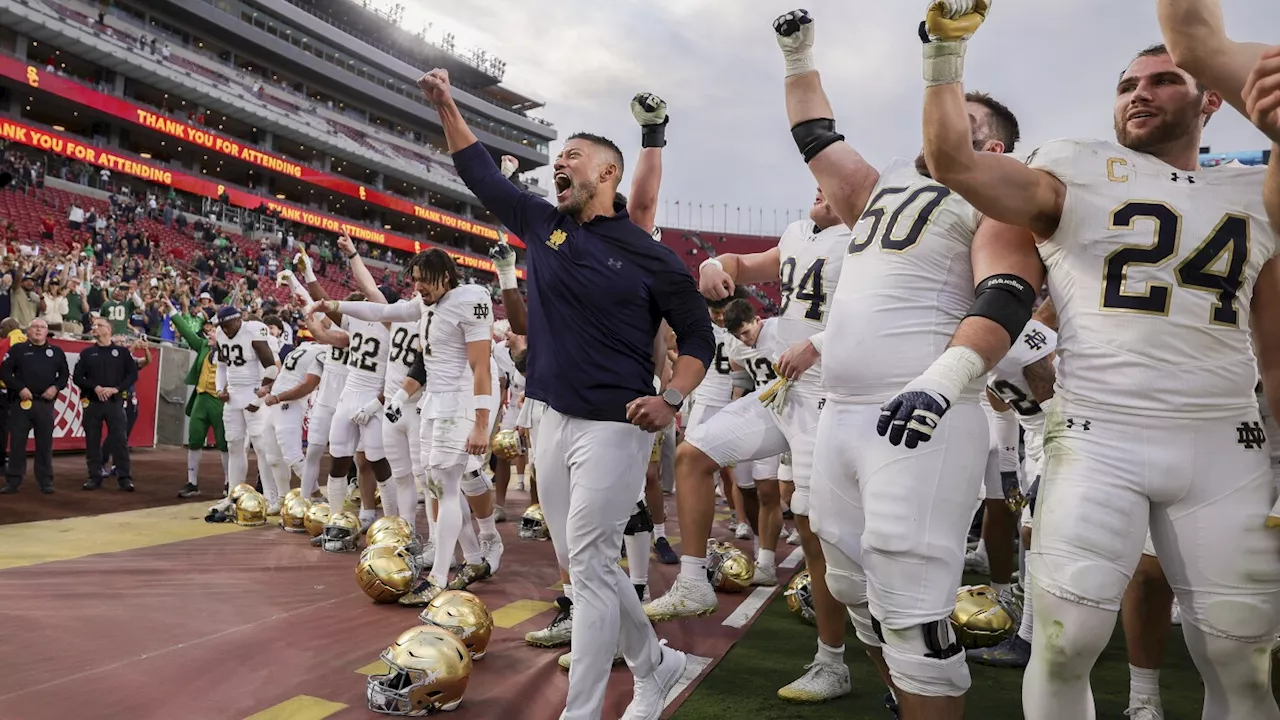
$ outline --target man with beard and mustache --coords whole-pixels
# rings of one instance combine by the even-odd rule
[[[569,571],[575,594],[572,657],[564,720],[600,718],[611,661],[619,645],[635,680],[633,699],[624,717],[634,720],[658,720],[667,694],[685,673],[686,654],[660,645],[627,575],[616,563],[625,523],[636,507],[655,433],[668,426],[682,401],[701,381],[715,351],[710,319],[691,274],[671,249],[657,242],[613,205],[624,166],[620,150],[607,139],[582,132],[570,137],[554,163],[555,204],[512,186],[468,127],[453,99],[447,71],[435,69],[417,82],[438,113],[460,177],[481,202],[527,245],[529,266],[528,325],[532,342],[527,362],[526,396],[548,404],[539,428],[544,441],[535,448],[540,498],[545,508],[565,508],[568,512],[546,524],[562,523],[567,537]],[[664,393],[654,394],[653,344],[663,319],[675,330],[680,353]]]
[[[970,680],[963,651],[949,623],[964,562],[965,541],[988,453],[987,423],[978,399],[986,370],[996,365],[1030,318],[1043,270],[1029,232],[983,218],[971,205],[930,177],[930,165],[901,159],[878,172],[836,133],[832,110],[813,63],[814,22],[808,12],[799,10],[779,16],[773,23],[786,66],[785,95],[792,136],[829,203],[853,231],[830,309],[822,354],[822,384],[827,396],[816,429],[809,521],[825,559],[825,574],[811,568],[815,583],[822,576],[832,597],[845,607],[883,680],[894,688],[903,718],[959,719]],[[997,154],[1011,151],[1020,134],[1014,114],[988,96],[974,93],[962,99],[966,113],[966,143]],[[939,428],[937,419],[947,411],[962,418]],[[780,363],[784,376],[796,358],[784,357]]]
[[[1254,390],[1258,375],[1280,371],[1280,264],[1272,261],[1278,247],[1263,205],[1264,168],[1231,165],[1203,169],[1197,164],[1202,130],[1224,99],[1177,66],[1163,45],[1142,50],[1119,77],[1113,113],[1117,142],[1058,140],[1041,146],[1026,163],[971,149],[962,82],[964,49],[990,9],[984,0],[940,0],[931,5],[925,21],[925,151],[934,175],[990,218],[1027,228],[1036,235],[1060,325],[1058,381],[1045,411],[1044,467],[1029,565],[1037,626],[1056,630],[1036,633],[1022,689],[1025,715],[1048,720],[1093,716],[1089,672],[1110,639],[1125,588],[1139,560],[1148,528],[1181,609],[1183,636],[1205,685],[1204,718],[1280,718],[1265,661],[1280,623],[1280,535],[1264,527],[1277,494]],[[1276,383],[1263,383],[1274,408]]]

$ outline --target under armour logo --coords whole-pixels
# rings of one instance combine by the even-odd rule
[[[615,270],[621,269],[622,265],[622,262],[614,258],[610,258],[607,262],[609,267]]]
[[[1245,449],[1260,449],[1266,441],[1265,433],[1260,423],[1256,421],[1252,422],[1243,422],[1236,428],[1237,432],[1237,443],[1243,445]]]
[[[1048,339],[1046,335],[1038,329],[1033,329],[1023,335],[1023,341],[1031,350],[1036,351],[1040,350],[1047,345]]]
[[[1195,184],[1194,176],[1188,175],[1181,176],[1176,172],[1171,172],[1171,180],[1174,182],[1184,179],[1190,184]]]
[[[482,303],[478,303],[473,306],[473,317],[476,319],[485,319],[489,317],[490,310],[489,305]]]
[[[1089,431],[1091,426],[1091,420],[1077,420],[1074,418],[1068,418],[1066,422],[1066,427],[1069,429],[1074,429],[1078,427],[1083,431]]]

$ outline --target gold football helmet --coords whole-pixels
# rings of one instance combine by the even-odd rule
[[[521,519],[518,535],[521,539],[536,540],[549,540],[549,532],[542,509],[539,504],[533,504],[528,507]]]
[[[519,432],[514,429],[501,430],[494,434],[491,445],[493,454],[500,459],[509,460],[526,454],[527,449]]]
[[[282,501],[283,503],[287,504],[288,501],[296,497],[301,497],[301,488],[293,488],[288,491],[285,495]]]
[[[280,525],[286,531],[299,533],[307,531],[306,524],[306,518],[311,505],[299,495],[284,501],[280,516]]]
[[[359,488],[357,484],[351,483],[348,487],[344,502],[344,507],[340,510],[353,513],[358,513],[362,506]]]
[[[400,546],[392,545],[371,545],[362,553],[356,568],[356,579],[361,588],[370,598],[379,603],[392,603],[412,589],[418,572],[415,561],[411,555]]]
[[[386,674],[369,676],[366,685],[366,699],[369,710],[384,714],[407,716],[424,716],[455,709],[462,701],[472,669],[472,660],[466,648],[458,638],[443,628],[427,625],[421,625],[404,631],[380,657],[389,669]]]
[[[956,606],[950,618],[951,623],[962,645],[966,648],[980,648],[993,646],[998,644],[1017,629],[1014,620],[998,600],[997,594],[990,586],[962,586],[956,594]]]
[[[233,502],[237,502],[241,496],[247,493],[255,493],[257,492],[254,486],[247,483],[241,483],[231,489],[228,495]]]
[[[359,539],[360,521],[355,514],[348,512],[343,512],[330,517],[323,529],[324,540],[323,549],[329,552],[350,552],[355,550]]]
[[[242,493],[235,503],[234,520],[236,524],[244,526],[260,526],[266,524],[267,511],[268,507],[265,498],[256,492]]]
[[[315,537],[321,534],[330,517],[330,509],[327,503],[320,502],[310,505],[305,515],[304,524],[306,531],[311,537]]]
[[[403,518],[397,515],[389,515],[378,519],[372,523],[366,533],[366,540],[370,545],[375,544],[372,539],[385,531],[393,530],[398,534],[408,536],[412,535],[412,529],[407,521]]]
[[[420,614],[419,618],[423,623],[443,628],[457,635],[470,652],[472,660],[478,660],[484,657],[494,626],[494,621],[491,613],[484,604],[476,595],[465,591],[449,590],[438,594]]]
[[[707,570],[711,583],[716,589],[726,592],[741,592],[749,588],[754,574],[755,566],[754,561],[735,546],[728,543],[720,543],[715,546],[715,553],[707,555]]]
[[[788,585],[787,589],[784,593],[788,607],[792,612],[797,614],[804,621],[810,624],[816,624],[816,612],[814,607],[810,572],[806,569],[796,575]]]

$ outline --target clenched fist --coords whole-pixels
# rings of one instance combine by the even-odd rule
[[[991,0],[931,0],[926,13],[925,28],[931,41],[952,42],[965,41],[974,34],[986,18],[991,6]]]
[[[448,70],[436,68],[422,76],[417,82],[418,86],[423,92],[429,101],[438,106],[452,102]]]
[[[813,19],[807,10],[799,9],[778,16],[773,22],[777,42],[783,54],[786,68],[786,76],[790,77],[812,71],[814,67],[812,51],[814,40],[814,30]]]

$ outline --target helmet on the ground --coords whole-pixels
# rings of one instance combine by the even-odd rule
[[[754,561],[737,547],[728,543],[722,543],[714,545],[714,552],[707,555],[707,569],[709,580],[716,589],[726,592],[741,592],[750,587],[755,568]]]
[[[472,660],[467,649],[458,638],[448,631],[432,625],[420,625],[403,632],[380,658],[388,667],[387,673],[368,677],[366,685],[366,698],[368,709],[384,714],[407,716],[424,716],[455,709],[462,701],[472,669]]]
[[[349,512],[342,512],[329,518],[328,523],[324,526],[323,533],[324,538],[323,549],[329,552],[350,552],[355,550],[359,539],[360,522],[357,516]]]
[[[402,546],[388,545],[371,545],[362,553],[356,568],[356,579],[361,588],[370,598],[379,603],[391,603],[411,590],[418,574],[415,560]]]
[[[455,634],[468,649],[473,660],[479,660],[484,656],[494,628],[494,618],[481,599],[469,592],[448,590],[435,597],[420,614],[420,619],[423,623],[443,628]]]
[[[816,624],[816,615],[813,600],[810,572],[806,569],[797,574],[788,585],[787,589],[784,593],[788,608],[806,622],[810,624]]]
[[[310,507],[310,503],[299,495],[285,500],[280,515],[280,525],[286,531],[299,533],[306,532],[306,517]]]
[[[518,534],[521,539],[538,540],[549,540],[549,530],[542,510],[539,504],[534,504],[529,506],[521,518]]]
[[[267,502],[263,496],[255,492],[242,493],[235,503],[234,517],[236,524],[244,526],[258,526],[265,525],[268,507]]]
[[[310,505],[306,513],[304,521],[304,525],[307,532],[311,537],[315,537],[321,534],[325,525],[328,521],[330,517],[330,506],[326,503],[320,502]]]

